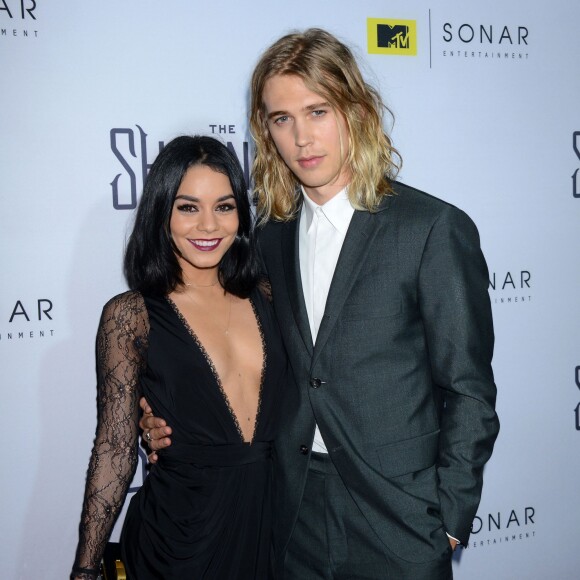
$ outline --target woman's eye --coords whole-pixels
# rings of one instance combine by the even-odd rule
[[[278,125],[280,125],[286,123],[288,120],[288,116],[284,115],[285,116],[281,116],[275,119],[274,123]]]
[[[236,205],[229,203],[224,203],[226,204],[221,204],[216,208],[217,210],[218,211],[223,213],[230,212],[236,209]]]
[[[195,205],[191,204],[182,204],[177,206],[178,211],[188,213],[192,213],[197,211],[197,207]]]
[[[320,117],[326,114],[326,111],[324,110],[315,110],[311,112],[314,117]]]

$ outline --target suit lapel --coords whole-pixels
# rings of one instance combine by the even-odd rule
[[[372,214],[366,211],[355,211],[348,229],[337,264],[329,291],[324,314],[318,333],[314,351],[314,362],[324,346],[337,321],[338,316],[351,289],[357,279],[358,275],[382,222],[376,218],[376,214]]]
[[[287,286],[290,303],[298,329],[309,355],[312,356],[313,350],[313,345],[311,332],[308,319],[300,273],[298,237],[300,217],[298,217],[287,224],[283,227],[282,243],[283,263],[287,282]]]

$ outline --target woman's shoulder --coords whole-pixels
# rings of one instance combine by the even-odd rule
[[[118,294],[107,301],[103,308],[102,321],[114,320],[117,326],[122,326],[126,328],[148,330],[148,315],[144,297],[140,292],[131,290]]]
[[[122,310],[137,311],[145,308],[145,302],[142,294],[137,291],[129,290],[116,295],[107,301],[102,310]]]
[[[272,290],[270,282],[267,277],[261,277],[258,282],[256,286],[256,290],[259,295],[263,298],[265,298],[268,302],[272,303]]]

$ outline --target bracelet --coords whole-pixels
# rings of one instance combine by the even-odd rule
[[[96,578],[100,575],[100,569],[94,569],[78,567],[73,567],[72,572],[70,578],[74,580],[75,576],[84,575]]]

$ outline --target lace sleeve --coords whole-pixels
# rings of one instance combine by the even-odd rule
[[[148,316],[142,296],[135,292],[128,292],[114,298],[104,307],[98,330],[96,350],[97,360],[97,407],[98,411],[96,435],[89,464],[79,532],[79,539],[73,571],[71,578],[92,579],[96,578],[103,553],[115,521],[121,509],[137,464],[139,377],[144,366],[149,328]]]

